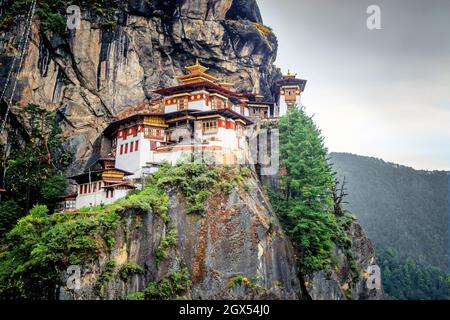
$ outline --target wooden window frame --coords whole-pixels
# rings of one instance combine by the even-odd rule
[[[218,120],[211,120],[209,121],[204,121],[202,124],[202,130],[203,134],[210,134],[217,133],[218,131]]]

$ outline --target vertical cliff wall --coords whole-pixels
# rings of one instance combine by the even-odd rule
[[[277,50],[277,42],[274,34],[262,26],[262,19],[256,1],[228,0],[193,0],[159,1],[131,0],[119,6],[117,21],[111,30],[102,27],[101,18],[93,9],[82,7],[82,20],[79,28],[61,36],[44,30],[36,14],[31,25],[30,43],[18,79],[18,85],[13,97],[13,103],[19,107],[31,102],[57,111],[66,139],[66,145],[76,152],[76,161],[70,170],[79,170],[96,151],[96,142],[111,117],[126,107],[154,97],[152,91],[158,88],[177,84],[174,77],[184,72],[184,67],[194,63],[199,56],[203,64],[211,68],[211,74],[237,84],[241,90],[256,90],[269,97],[273,79],[279,75],[273,65]],[[14,56],[18,54],[19,42],[26,29],[25,17],[17,17],[10,27],[3,29],[0,34],[0,87],[3,87]],[[12,96],[12,86],[8,85],[6,97]]]
[[[246,188],[236,187],[228,195],[221,192],[214,193],[207,202],[205,215],[187,214],[186,205],[182,195],[175,190],[169,193],[169,223],[156,214],[139,210],[129,210],[121,218],[120,224],[115,233],[115,244],[111,251],[103,250],[95,264],[82,266],[81,290],[71,290],[64,286],[60,288],[58,298],[63,299],[117,299],[124,298],[136,292],[144,291],[151,281],[160,283],[174,273],[179,272],[185,268],[190,275],[191,284],[185,294],[187,298],[198,299],[297,299],[301,297],[301,290],[295,258],[295,252],[290,242],[283,232],[276,217],[262,191],[257,180],[250,178],[245,180]],[[167,235],[172,228],[177,235],[176,242],[168,248],[167,257],[159,262],[155,254],[160,246],[163,235]],[[143,267],[143,272],[132,275],[124,281],[118,272],[126,264],[131,262]],[[115,261],[115,267],[111,272],[111,278],[103,284],[100,290],[94,290],[109,261]]]

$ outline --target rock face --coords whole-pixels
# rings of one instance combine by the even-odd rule
[[[123,299],[131,294],[144,291],[150,282],[161,282],[171,274],[186,269],[190,275],[192,283],[184,297],[191,299],[301,299],[327,300],[366,299],[382,299],[383,290],[369,290],[367,284],[367,267],[376,264],[371,243],[364,234],[362,228],[356,223],[352,224],[349,231],[353,244],[351,250],[355,259],[351,262],[344,253],[337,249],[334,253],[339,264],[336,269],[320,271],[306,277],[300,274],[296,265],[296,252],[290,241],[285,235],[276,216],[261,189],[259,181],[254,178],[248,178],[246,182],[247,188],[237,187],[228,195],[216,193],[208,200],[206,215],[202,217],[186,213],[186,204],[182,195],[175,191],[170,192],[170,222],[165,223],[161,217],[150,212],[145,213],[132,210],[125,213],[115,234],[116,243],[112,249],[101,251],[95,264],[82,266],[81,275],[81,288],[73,291],[67,287],[59,287],[57,299]],[[178,236],[175,244],[169,249],[167,258],[159,262],[155,255],[164,235],[174,227]],[[144,267],[144,273],[131,275],[127,280],[120,279],[120,271],[123,265],[131,262]],[[115,266],[111,278],[103,284],[100,291],[95,288],[110,261],[115,261]],[[250,282],[238,283],[233,281],[239,277],[244,277]],[[360,271],[356,277],[351,271],[351,263]]]
[[[125,282],[117,275],[110,281],[104,285],[101,296],[106,299],[114,299],[123,298],[135,292],[144,290],[150,281],[160,281],[169,274],[180,270],[185,266],[191,275],[192,284],[187,296],[194,299],[298,299],[301,292],[294,250],[282,231],[278,221],[255,179],[248,179],[248,191],[236,187],[229,195],[217,194],[213,195],[208,202],[206,216],[187,215],[184,202],[181,195],[176,192],[171,193],[169,214],[171,222],[167,224],[156,214],[128,212],[116,232],[116,243],[111,252],[102,252],[96,265],[84,266],[82,272],[81,289],[76,291],[60,288],[59,299],[94,299],[98,298],[93,289],[107,261],[115,260],[116,264],[116,273],[124,263],[131,261],[145,267],[145,272],[131,277]],[[177,230],[178,237],[176,245],[170,249],[169,256],[158,265],[154,253],[161,241],[161,236],[173,227]],[[252,284],[230,285],[237,276],[246,277]]]
[[[193,64],[198,56],[203,64],[211,68],[210,73],[229,82],[239,84],[239,90],[258,91],[267,96],[272,95],[270,90],[274,78],[278,77],[278,72],[273,66],[277,48],[276,36],[261,27],[262,20],[256,1],[228,0],[193,0],[159,1],[129,0],[118,12],[118,22],[114,29],[109,31],[99,27],[98,18],[90,10],[82,11],[81,26],[64,36],[55,35],[42,31],[39,19],[35,16],[31,27],[30,42],[19,77],[13,101],[19,107],[33,102],[57,112],[66,140],[66,146],[75,151],[75,161],[71,171],[79,171],[93,154],[97,153],[96,142],[112,116],[129,106],[154,97],[153,91],[160,87],[176,85],[175,76],[182,74],[185,66]],[[25,19],[18,17],[14,26],[0,33],[0,74],[5,76],[0,80],[2,89],[20,39],[25,30]],[[6,98],[12,95],[12,85],[7,87]]]
[[[334,249],[334,254],[338,261],[337,267],[334,269],[320,271],[315,273],[307,278],[309,285],[307,285],[307,291],[310,297],[314,300],[343,300],[347,299],[358,300],[378,300],[383,299],[384,295],[382,287],[375,288],[367,283],[373,279],[369,274],[374,269],[370,267],[376,267],[376,261],[372,244],[365,234],[360,224],[353,222],[349,229],[349,234],[352,240],[352,244],[350,251],[353,257],[352,261],[339,249]],[[352,263],[357,270],[358,276],[354,277],[351,270]]]

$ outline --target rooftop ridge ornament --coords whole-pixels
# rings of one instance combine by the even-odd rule
[[[293,73],[292,73],[290,69],[289,68],[287,74],[282,77],[290,78],[294,78],[298,75]]]
[[[201,64],[198,59],[196,59],[196,63],[194,65],[185,67],[185,69],[189,71],[189,73],[185,75],[175,77],[184,83],[192,83],[205,81],[213,83],[214,83],[220,80],[219,79],[213,76],[206,73],[209,69]]]

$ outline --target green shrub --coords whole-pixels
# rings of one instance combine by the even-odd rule
[[[115,13],[121,6],[121,1],[111,0],[90,1],[88,0],[37,0],[37,10],[36,12],[40,19],[42,28],[45,31],[49,31],[63,35],[66,33],[66,24],[65,11],[68,6],[73,4],[79,6],[84,10],[88,10],[93,14],[100,18],[101,22],[100,23],[103,28],[110,30],[117,24],[117,20]],[[4,4],[5,11],[0,22],[0,27],[5,27],[11,24],[15,16],[20,15],[26,15],[31,3],[31,0],[7,0]]]
[[[254,292],[256,292],[263,288],[259,285],[253,282],[246,277],[245,277],[241,275],[238,275],[228,280],[228,287],[232,289],[236,288],[238,286],[243,286],[247,288],[248,288]],[[257,277],[252,277],[252,281],[257,281]]]
[[[173,167],[167,165],[163,167],[149,179],[149,183],[154,184],[163,188],[178,188],[186,199],[187,205],[187,214],[195,214],[204,215],[206,211],[206,203],[209,197],[215,192],[229,193],[235,186],[245,187],[245,179],[251,175],[250,170],[246,167],[211,166],[203,163],[183,163]]]
[[[60,275],[69,265],[92,263],[97,257],[97,253],[104,248],[107,243],[113,241],[113,233],[117,226],[118,217],[113,213],[106,213],[95,215],[87,215],[83,214],[75,215],[69,214],[47,215],[47,208],[43,206],[35,206],[28,215],[20,219],[15,227],[6,235],[5,242],[8,246],[6,251],[0,253],[0,298],[12,299],[17,298],[48,298],[52,296],[54,286],[61,283]]]
[[[114,279],[115,274],[114,271],[116,266],[116,262],[113,260],[111,260],[106,263],[103,271],[97,280],[96,284],[94,286],[94,292],[98,295],[100,295],[102,289],[105,284]]]
[[[14,225],[19,217],[23,215],[23,209],[18,205],[16,201],[12,200],[9,200],[0,202],[0,237],[3,237]]]
[[[138,193],[134,193],[125,198],[120,199],[113,204],[106,207],[106,212],[123,212],[129,209],[139,209],[145,212],[152,212],[160,216],[166,223],[170,220],[167,214],[169,208],[168,206],[169,198],[165,190],[156,186],[157,185],[150,184],[143,190]]]
[[[37,12],[38,15],[41,21],[41,26],[44,31],[50,31],[56,34],[64,35],[66,32],[66,18],[62,14],[58,12],[54,12],[50,11],[51,9],[47,6],[42,6]]]
[[[49,211],[46,205],[36,205],[31,209],[29,214],[35,217],[43,217],[47,216]]]
[[[129,277],[134,274],[140,274],[144,273],[144,269],[140,266],[134,262],[127,262],[120,268],[119,273],[120,278],[124,281],[128,280]]]
[[[165,277],[158,283],[154,282],[150,282],[147,287],[144,291],[145,298],[149,300],[163,300],[174,299],[182,295],[188,291],[190,287],[191,283],[190,276],[189,272],[184,268],[178,272],[174,272]]]
[[[175,246],[176,245],[177,237],[177,233],[176,228],[172,227],[167,234],[163,235],[161,239],[160,245],[158,247],[155,251],[155,255],[158,266],[160,262],[169,257],[170,253],[169,250],[170,248]]]
[[[145,298],[145,294],[142,292],[136,292],[132,294],[130,294],[127,298],[127,300],[144,300]]]
[[[49,178],[45,180],[40,191],[40,195],[42,199],[44,199],[47,203],[53,201],[58,197],[64,194],[66,188],[67,182],[67,180],[65,176],[57,174],[50,176]]]

